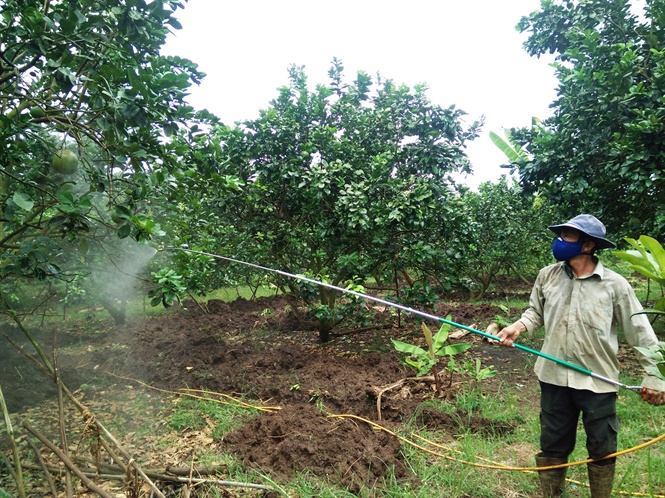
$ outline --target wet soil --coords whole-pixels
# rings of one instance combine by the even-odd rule
[[[420,326],[413,317],[401,316],[399,328],[383,319],[380,326],[333,337],[331,342],[321,345],[316,331],[300,324],[283,296],[248,300],[240,299],[230,303],[210,301],[205,309],[191,302],[166,314],[137,320],[123,327],[95,324],[93,332],[83,323],[63,331],[48,327],[35,332],[50,355],[54,345],[64,382],[94,404],[109,399],[109,390],[128,398],[128,389],[146,385],[171,391],[183,388],[209,390],[281,408],[260,415],[211,444],[219,451],[236,453],[248,466],[285,480],[302,470],[356,492],[374,486],[392,471],[397,480],[418,480],[403,463],[399,440],[362,422],[328,416],[332,414],[345,414],[364,418],[394,431],[407,422],[449,433],[452,439],[459,433],[486,432],[499,437],[513,432],[510,425],[493,423],[482,418],[441,413],[422,402],[436,397],[433,381],[412,378],[414,372],[403,365],[391,345],[390,338],[422,344]],[[7,342],[0,351],[0,382],[11,412],[25,412],[57,394],[50,381]],[[502,382],[533,384],[529,358],[492,344],[470,333],[451,342],[470,342],[474,345],[458,359],[481,359],[483,366],[494,365],[500,374],[481,385],[484,390],[498,389]],[[503,310],[493,305],[467,304],[439,304],[434,313],[483,330]],[[460,377],[444,375],[442,396],[451,399],[466,385]],[[24,335],[9,324],[4,326],[3,333],[28,350]],[[116,395],[112,412],[121,418],[123,410]]]

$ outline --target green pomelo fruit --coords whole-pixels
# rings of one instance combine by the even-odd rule
[[[45,112],[42,108],[38,106],[33,106],[35,107],[31,107],[29,111],[30,115],[34,118],[42,118],[46,116]]]
[[[64,149],[59,152],[53,154],[52,161],[52,165],[56,172],[67,175],[75,173],[78,167],[78,159],[75,153],[66,149]]]

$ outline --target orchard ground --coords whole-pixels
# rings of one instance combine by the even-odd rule
[[[425,401],[437,398],[432,381],[413,380],[414,372],[403,365],[389,340],[393,338],[425,346],[418,322],[403,312],[397,328],[395,314],[378,307],[381,326],[345,335],[336,335],[330,343],[319,344],[317,331],[300,326],[285,298],[276,296],[229,302],[209,301],[205,311],[191,301],[162,315],[136,319],[124,327],[94,324],[94,332],[80,318],[73,327],[64,322],[38,330],[39,339],[48,350],[54,346],[65,383],[102,422],[122,433],[122,440],[145,466],[155,468],[196,466],[203,454],[230,453],[238,456],[245,466],[271,476],[277,482],[287,482],[297,472],[305,472],[354,493],[377,486],[390,474],[406,487],[419,481],[405,463],[399,439],[356,419],[328,417],[332,414],[352,415],[375,422],[392,431],[399,431],[406,424],[444,433],[453,441],[461,434],[478,433],[497,438],[510,436],[518,424],[494,422],[478,415],[437,410]],[[50,381],[8,343],[0,349],[0,380],[10,411],[32,423],[57,440],[57,393]],[[483,367],[494,366],[499,373],[475,386],[483,393],[499,393],[503,386],[517,386],[525,392],[521,402],[538,408],[537,382],[532,371],[534,358],[520,351],[491,344],[478,335],[469,334],[452,342],[470,342],[474,346],[456,358],[458,363],[479,358]],[[201,427],[184,427],[177,432],[168,424],[185,388],[222,393],[252,404],[278,408],[251,416],[245,423],[218,437],[214,420],[205,417]],[[494,305],[457,302],[436,305],[435,314],[482,330],[504,311]],[[443,398],[453,401],[459,394],[471,388],[471,378],[442,373]],[[531,466],[535,447],[515,448],[513,465]],[[18,343],[28,344],[20,331],[6,324],[2,330]],[[623,355],[623,369],[637,369],[631,353]],[[228,496],[251,496],[261,492],[230,490]],[[82,424],[73,409],[67,418],[75,426]],[[5,472],[0,488],[12,489]],[[35,479],[28,484],[38,491],[44,484]],[[511,309],[510,316],[518,316],[521,310]],[[521,298],[528,296],[528,289],[523,288]],[[77,496],[88,496],[83,489]],[[428,325],[436,331],[438,323]]]

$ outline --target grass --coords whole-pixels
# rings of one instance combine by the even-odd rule
[[[201,431],[208,428],[213,439],[218,440],[229,431],[248,422],[257,414],[258,410],[245,408],[236,403],[210,401],[187,397],[183,397],[179,401],[176,408],[171,415],[168,422],[169,426],[176,431]]]
[[[276,289],[268,287],[260,287],[255,290],[251,289],[247,286],[238,286],[234,287],[228,287],[219,289],[203,297],[201,296],[196,298],[206,302],[213,299],[221,300],[227,302],[229,302],[239,298],[243,298],[248,300],[253,298],[275,296],[278,292]]]

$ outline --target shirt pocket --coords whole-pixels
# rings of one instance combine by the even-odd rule
[[[613,307],[610,299],[604,299],[600,296],[591,295],[593,296],[586,296],[577,303],[579,319],[585,330],[591,340],[596,339],[606,344],[610,341],[613,319]]]

